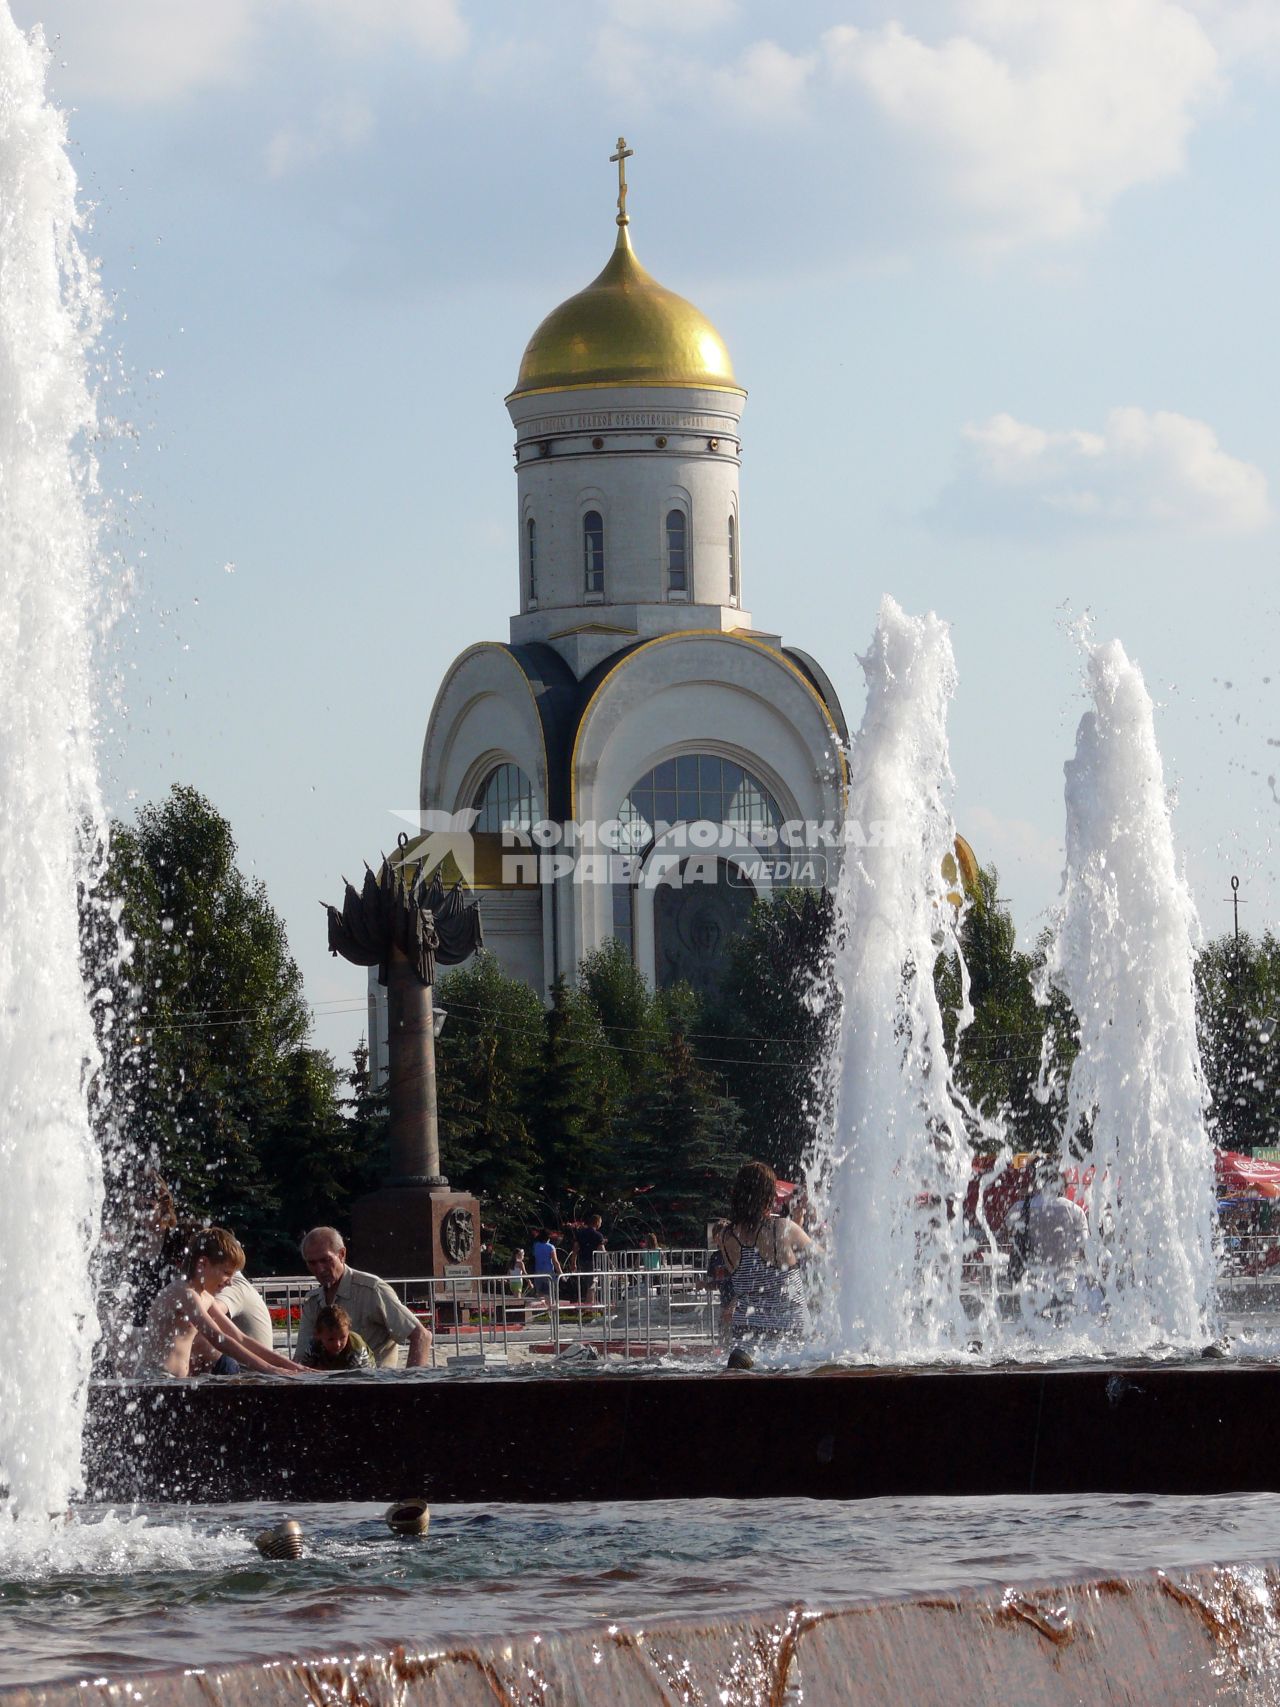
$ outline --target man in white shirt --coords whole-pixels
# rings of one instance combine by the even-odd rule
[[[1059,1290],[1072,1286],[1084,1267],[1089,1222],[1083,1208],[1057,1191],[1042,1188],[1031,1198],[1027,1211],[1026,1234],[1026,1255],[1028,1268],[1040,1271]]]
[[[347,1310],[352,1330],[366,1342],[379,1367],[395,1367],[399,1344],[407,1345],[407,1367],[422,1367],[430,1361],[431,1333],[396,1295],[390,1286],[378,1277],[347,1266],[345,1243],[340,1233],[332,1227],[317,1227],[308,1233],[300,1246],[304,1262],[318,1283],[303,1302],[296,1349],[299,1359],[310,1352],[316,1337],[316,1316],[323,1306],[336,1304]]]
[[[269,1348],[273,1346],[274,1341],[272,1324],[269,1309],[261,1295],[248,1279],[243,1270],[239,1270],[219,1295],[218,1303],[234,1324],[251,1341]]]

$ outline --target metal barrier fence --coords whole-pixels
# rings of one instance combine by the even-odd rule
[[[655,1248],[624,1249],[597,1254],[597,1264],[603,1258],[607,1259],[607,1266],[610,1270],[626,1272],[651,1267],[705,1272],[709,1256],[707,1247]]]
[[[1271,1283],[1280,1282],[1280,1241],[1275,1234],[1224,1234],[1221,1239],[1219,1262],[1219,1272],[1221,1280],[1256,1280]]]
[[[611,1252],[592,1271],[551,1276],[453,1278],[385,1277],[393,1290],[432,1332],[431,1365],[464,1368],[573,1357],[587,1361],[714,1353],[724,1340],[718,1290],[706,1277],[709,1254],[705,1247],[656,1252],[642,1250]],[[1225,1238],[1219,1248],[1219,1300],[1224,1308],[1243,1313],[1280,1309],[1280,1243],[1266,1235]],[[293,1355],[303,1299],[314,1289],[315,1281],[308,1275],[271,1277],[253,1282],[271,1310],[277,1345]],[[1009,1286],[1002,1261],[966,1270],[966,1285],[975,1292],[1005,1293]]]
[[[571,1356],[582,1359],[645,1358],[712,1350],[720,1343],[718,1290],[705,1279],[708,1252],[690,1249],[661,1254],[662,1263],[618,1261],[650,1252],[611,1253],[611,1261],[586,1272],[553,1276],[450,1278],[384,1277],[394,1292],[432,1333],[431,1364],[465,1368]],[[293,1356],[302,1304],[316,1282],[309,1276],[273,1276],[253,1281],[271,1311],[277,1345]]]

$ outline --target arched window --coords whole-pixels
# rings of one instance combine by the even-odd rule
[[[728,519],[729,592],[731,599],[736,599],[739,591],[738,570],[737,533],[736,517],[731,513]]]
[[[583,515],[584,589],[587,594],[603,594],[605,570],[604,537],[604,525],[601,513],[591,509]]]
[[[784,821],[778,805],[764,784],[737,762],[713,754],[693,753],[666,760],[641,777],[631,788],[618,813],[625,840],[624,851],[641,853],[667,828],[678,823],[704,821],[727,825],[747,836],[776,830]]]
[[[530,830],[540,817],[536,795],[531,781],[519,766],[508,762],[499,765],[490,771],[473,796],[472,805],[478,814],[473,830],[480,833],[497,833],[505,829]]]
[[[674,593],[684,593],[687,589],[687,517],[682,509],[671,509],[666,516],[666,536],[668,591]]]
[[[537,538],[536,521],[530,517],[526,522],[527,536],[528,583],[528,596],[530,602],[536,602],[538,597],[537,576]]]
[[[619,853],[636,855],[638,867],[658,837],[673,825],[703,821],[728,826],[758,846],[773,847],[784,820],[778,804],[764,784],[737,762],[714,754],[692,752],[659,763],[631,787],[619,810]],[[655,975],[660,988],[684,980],[708,994],[718,977],[721,955],[718,943],[741,928],[755,892],[754,882],[731,851],[711,861],[717,875],[709,886],[704,875],[686,891],[659,883],[654,902]],[[612,916],[614,938],[635,955],[636,875],[613,883]],[[686,895],[687,907],[677,897]]]

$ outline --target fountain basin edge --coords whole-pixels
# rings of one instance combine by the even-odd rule
[[[313,1381],[213,1379],[190,1383],[94,1383],[85,1436],[89,1498],[108,1501],[387,1501],[415,1494],[440,1503],[794,1497],[838,1499],[1086,1493],[1205,1494],[1280,1491],[1280,1463],[1265,1445],[1268,1420],[1280,1412],[1280,1365],[1200,1362],[1043,1368],[843,1369],[788,1373],[418,1377],[402,1375]]]
[[[420,1652],[411,1641],[387,1651],[298,1656],[241,1662],[0,1690],[5,1707],[206,1707],[211,1702],[276,1707],[303,1701],[361,1702],[366,1707],[478,1707],[538,1701],[549,1707],[584,1707],[604,1700],[626,1707],[656,1707],[656,1702],[719,1700],[735,1707],[802,1699],[814,1707],[879,1707],[886,1701],[910,1702],[913,1707],[1004,1707],[1013,1700],[1054,1707],[1104,1699],[1114,1707],[1147,1707],[1159,1701],[1194,1707],[1273,1699],[1265,1687],[1275,1674],[1273,1601],[1280,1584],[1275,1561],[1081,1578],[1000,1589],[967,1589],[825,1609],[803,1605],[493,1637],[427,1636]]]

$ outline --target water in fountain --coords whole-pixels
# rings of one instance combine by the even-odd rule
[[[0,1010],[0,1317],[7,1327],[0,1369],[0,1474],[12,1513],[38,1525],[65,1506],[81,1484],[80,1439],[95,1318],[88,1268],[100,1210],[100,1174],[87,1111],[87,1081],[96,1057],[93,1028],[79,969],[77,886],[83,879],[84,828],[101,822],[95,767],[91,632],[96,533],[93,517],[95,408],[88,381],[88,355],[102,318],[98,285],[78,243],[79,217],[62,116],[46,101],[44,41],[24,36],[0,0],[0,569],[4,665],[0,680]]]
[[[1193,977],[1194,907],[1177,863],[1151,700],[1140,672],[1117,641],[1088,647],[1087,669],[1092,705],[1079,724],[1075,756],[1066,764],[1066,892],[1046,974],[1068,997],[1080,1025],[1080,1048],[1068,1085],[1067,1135],[1090,1129],[1093,1178],[1088,1192],[1090,1269],[1098,1280],[1106,1315],[1105,1341],[1114,1349],[1198,1345],[1208,1333],[1213,1279],[1213,1159],[1204,1116],[1204,1091],[1196,1036]]]
[[[956,673],[946,627],[935,617],[911,618],[886,597],[865,669],[868,703],[850,761],[848,814],[852,830],[839,893],[837,970],[842,996],[835,1136],[828,1165],[836,1350],[894,1360],[946,1354],[973,1340],[1026,1352],[1139,1351],[1200,1345],[1209,1331],[1213,1281],[1212,1166],[1195,1029],[1192,902],[1177,864],[1150,699],[1140,673],[1117,642],[1088,651],[1092,708],[1081,721],[1075,758],[1066,765],[1067,867],[1060,921],[1043,977],[1063,992],[1080,1020],[1080,1050],[1069,1079],[1065,1136],[1089,1143],[1087,1284],[1044,1318],[1033,1272],[1023,1282],[1021,1326],[1001,1322],[987,1303],[975,1323],[962,1304],[963,1205],[970,1183],[972,1133],[983,1125],[981,1149],[1009,1158],[1003,1134],[966,1104],[952,1077],[931,970],[952,918],[940,872],[954,839],[945,717]]]
[[[837,973],[843,1000],[837,1067],[837,1106],[829,1185],[838,1350],[893,1359],[934,1354],[962,1345],[970,1332],[961,1301],[962,1220],[947,1214],[947,1205],[963,1201],[970,1174],[970,1150],[951,1076],[933,974],[940,932],[951,923],[941,870],[956,837],[947,801],[951,780],[945,719],[957,676],[946,625],[934,615],[913,619],[886,596],[870,651],[862,661],[867,685],[867,705],[850,757],[847,843],[838,899]]]

